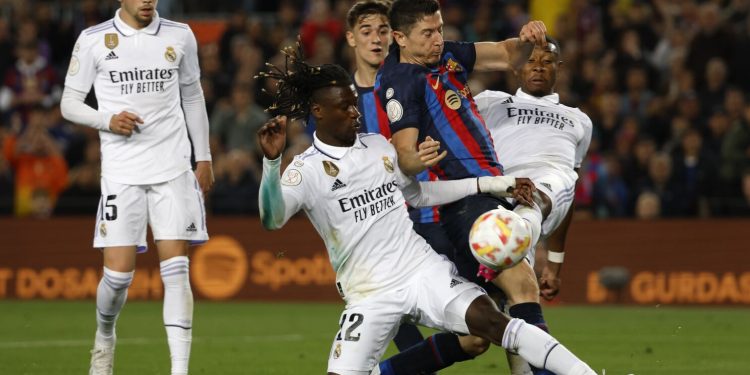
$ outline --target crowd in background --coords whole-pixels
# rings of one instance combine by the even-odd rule
[[[563,104],[580,107],[594,122],[593,140],[581,170],[576,199],[577,214],[600,218],[636,217],[641,218],[750,216],[750,0],[599,0],[446,0],[441,2],[446,40],[495,41],[515,36],[529,19],[542,19],[562,47],[562,60],[556,89]],[[119,2],[88,0],[0,0],[0,215],[40,216],[95,213],[99,197],[99,143],[97,130],[69,123],[60,116],[59,103],[70,54],[79,32],[112,17]],[[283,64],[280,48],[295,42],[299,33],[308,60],[315,64],[334,62],[353,69],[352,50],[345,44],[345,16],[353,0],[293,0],[269,1],[239,0],[189,1],[159,0],[160,16],[180,21],[206,17],[226,21],[226,28],[218,41],[199,45],[202,83],[209,115],[216,185],[206,202],[212,214],[256,214],[261,156],[254,133],[269,117],[264,111],[273,99],[261,89],[274,83],[253,80],[266,61]],[[470,86],[474,95],[485,89],[515,92],[517,85],[511,73],[473,73]],[[311,133],[299,122],[290,127],[286,161],[311,145]]]

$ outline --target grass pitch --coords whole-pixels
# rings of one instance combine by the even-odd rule
[[[555,307],[545,308],[545,315],[555,336],[600,373],[604,370],[606,375],[750,374],[750,310],[738,308],[724,309],[657,307]],[[337,330],[342,304],[242,303],[216,303],[197,300],[190,374],[324,374],[331,342]],[[40,302],[0,301],[0,374],[16,375],[37,374],[85,374],[88,370],[89,353],[95,328],[93,301],[67,302]],[[128,302],[118,323],[118,341],[115,374],[169,375],[169,356],[161,320],[161,302]],[[503,352],[496,347],[475,360],[455,365],[440,374],[469,375],[508,374]],[[386,355],[394,353],[392,346]]]

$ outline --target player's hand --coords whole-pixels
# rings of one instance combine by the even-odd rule
[[[143,120],[138,116],[130,112],[123,111],[118,114],[111,117],[109,127],[110,131],[116,134],[123,135],[128,137],[132,135],[133,132],[139,132],[138,124],[143,124]]]
[[[214,183],[214,176],[211,161],[198,161],[196,164],[195,175],[202,192],[205,196],[211,189]]]
[[[257,133],[261,148],[266,158],[270,160],[278,159],[285,147],[286,141],[286,132],[287,120],[286,116],[276,116],[268,121],[259,129]]]
[[[536,190],[534,183],[528,178],[515,178],[516,185],[511,192],[513,198],[521,204],[531,207],[534,207],[533,194]]]
[[[438,153],[440,146],[440,142],[432,139],[431,137],[427,136],[424,142],[420,143],[418,146],[418,154],[420,159],[424,166],[428,168],[434,166],[444,158],[445,158],[447,154],[447,150],[445,150],[441,153]]]
[[[540,296],[547,300],[551,300],[559,293],[561,282],[559,275],[561,264],[548,261],[542,270],[539,282],[540,292]]]
[[[546,37],[547,31],[545,24],[541,21],[531,21],[523,26],[519,34],[519,38],[522,43],[531,43],[537,45],[541,47],[546,47],[547,45]]]

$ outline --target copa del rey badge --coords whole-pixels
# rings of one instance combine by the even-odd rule
[[[108,33],[104,35],[104,42],[106,47],[110,49],[113,49],[117,47],[119,43],[118,35],[115,33]]]

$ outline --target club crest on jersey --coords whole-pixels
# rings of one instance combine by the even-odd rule
[[[116,48],[118,46],[119,42],[118,35],[115,33],[108,33],[104,35],[104,43],[107,48],[112,49]]]
[[[445,65],[446,69],[450,72],[462,72],[463,70],[462,66],[457,62],[451,58],[449,58]]]
[[[322,162],[324,170],[328,175],[332,177],[336,177],[337,176],[339,172],[339,168],[332,162],[327,160]]]
[[[461,100],[457,93],[455,91],[451,90],[446,90],[444,98],[445,103],[447,107],[453,110],[456,110],[460,108],[461,104]]]
[[[393,173],[394,171],[394,166],[392,162],[388,156],[383,156],[382,159],[384,163],[385,170],[389,173]]]
[[[173,62],[176,60],[177,56],[177,55],[173,47],[169,46],[168,46],[164,55],[165,59],[169,62]]]
[[[288,169],[284,174],[281,179],[281,184],[288,186],[295,186],[300,184],[302,179],[301,172],[295,169]]]

